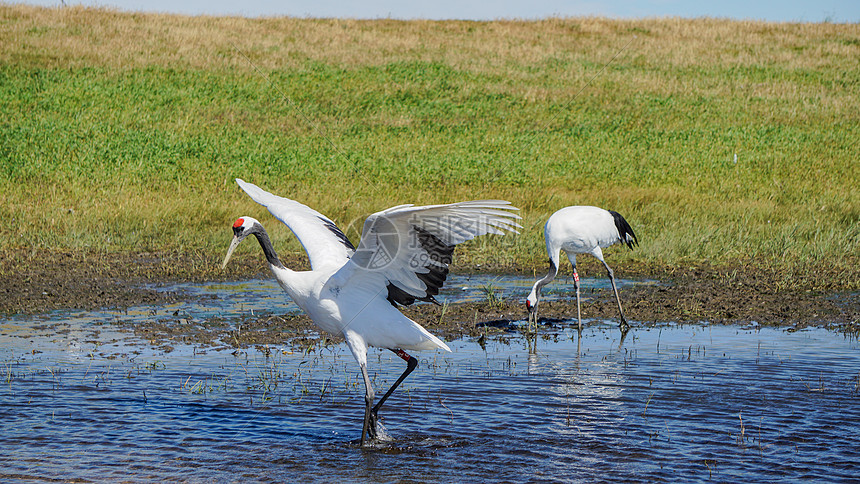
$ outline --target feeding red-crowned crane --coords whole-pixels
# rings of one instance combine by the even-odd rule
[[[573,267],[573,274],[577,303],[578,329],[582,329],[581,320],[579,278],[576,268],[576,254],[590,254],[602,262],[606,269],[617,301],[621,320],[620,325],[624,332],[629,327],[623,312],[612,270],[605,261],[601,249],[622,241],[631,251],[633,246],[638,244],[638,240],[629,224],[619,213],[592,206],[571,206],[559,210],[552,215],[546,223],[544,231],[546,247],[550,267],[547,275],[536,282],[526,300],[526,304],[529,314],[529,330],[532,324],[537,324],[537,310],[542,288],[556,277],[558,272],[560,251],[564,251]]]
[[[325,332],[342,335],[359,366],[366,386],[365,411],[361,440],[363,446],[367,437],[375,438],[378,411],[395,389],[417,366],[418,361],[404,350],[451,350],[445,343],[399,311],[398,305],[409,305],[417,300],[433,302],[446,278],[455,245],[482,235],[516,232],[518,216],[508,210],[518,210],[505,201],[485,200],[426,206],[400,205],[371,215],[365,220],[358,248],[354,247],[346,236],[329,218],[298,202],[274,195],[238,178],[238,185],[256,202],[289,227],[307,252],[312,271],[292,271],[281,263],[262,224],[250,217],[240,217],[233,225],[234,237],[222,264],[224,268],[238,244],[249,235],[257,237],[276,280],[301,309]],[[367,370],[367,351],[370,346],[390,349],[407,362],[407,368],[377,403]]]

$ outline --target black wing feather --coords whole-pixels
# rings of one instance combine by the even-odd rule
[[[627,245],[629,249],[633,249],[634,245],[638,246],[638,239],[627,221],[617,212],[610,210],[609,211],[612,216],[622,242]]]
[[[428,231],[417,226],[412,226],[417,234],[417,239],[423,249],[428,255],[428,259],[442,264],[440,265],[428,263],[423,266],[428,272],[416,272],[416,276],[427,286],[424,297],[415,297],[391,283],[387,284],[388,294],[387,299],[395,308],[398,304],[406,306],[412,304],[417,300],[439,304],[434,296],[438,294],[446,279],[449,272],[448,266],[452,261],[455,245],[449,245]]]
[[[322,221],[326,228],[334,234],[341,242],[345,246],[349,249],[354,252],[355,248],[343,231],[338,228],[335,223],[322,217],[317,217]]]

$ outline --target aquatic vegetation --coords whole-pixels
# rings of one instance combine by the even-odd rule
[[[498,296],[499,288],[493,281],[489,281],[480,286],[480,290],[481,290],[485,298],[486,303],[490,308],[499,307],[502,305],[502,299]]]

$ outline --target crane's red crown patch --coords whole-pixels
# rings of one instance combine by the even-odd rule
[[[233,227],[236,228],[237,228],[243,225],[244,224],[244,220],[243,218],[239,218],[234,222]]]

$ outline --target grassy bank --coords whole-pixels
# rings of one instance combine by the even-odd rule
[[[284,252],[300,250],[289,234],[237,189],[232,179],[238,176],[314,207],[336,220],[355,242],[365,215],[399,203],[440,203],[472,198],[506,198],[522,209],[524,231],[517,237],[479,239],[460,252],[460,262],[544,267],[542,224],[554,210],[571,204],[594,204],[622,212],[640,236],[641,249],[611,253],[615,263],[757,265],[784,272],[787,278],[820,266],[843,280],[838,285],[858,289],[860,233],[860,26],[840,24],[784,24],[703,19],[614,20],[583,18],[489,22],[214,18],[132,14],[104,10],[0,6],[0,251],[49,248],[109,252],[159,251],[221,254],[230,236],[229,225],[239,214],[260,217]]]

